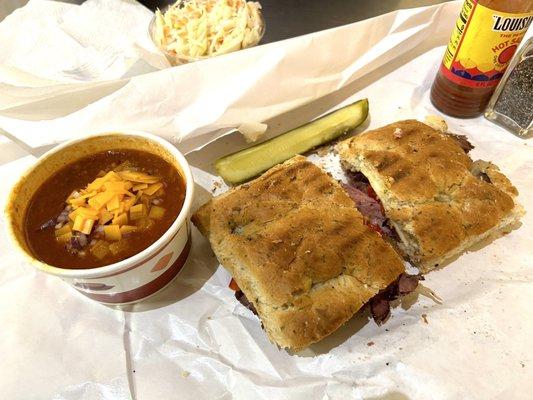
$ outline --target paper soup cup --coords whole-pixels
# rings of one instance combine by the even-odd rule
[[[70,141],[56,147],[42,156],[20,179],[9,195],[6,211],[8,232],[13,244],[32,265],[43,272],[60,277],[80,292],[93,300],[107,304],[125,304],[139,301],[157,292],[169,284],[182,268],[189,254],[191,238],[188,219],[193,198],[194,184],[189,165],[182,154],[170,143],[154,135],[135,131],[128,131],[121,133],[112,133],[100,134]],[[170,227],[158,240],[141,252],[117,263],[90,269],[69,269],[54,267],[39,260],[34,257],[25,239],[24,219],[27,208],[34,194],[43,182],[62,167],[81,158],[95,153],[114,149],[126,149],[146,151],[162,158],[175,167],[185,181],[186,191],[183,207]]]

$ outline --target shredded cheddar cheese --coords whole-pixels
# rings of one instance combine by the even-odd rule
[[[75,232],[79,232],[89,236],[100,225],[105,240],[98,240],[91,248],[91,252],[101,259],[110,251],[114,253],[120,250],[120,246],[115,246],[111,248],[104,247],[103,243],[121,241],[124,235],[152,226],[150,219],[161,219],[166,209],[150,204],[153,197],[163,195],[164,186],[159,177],[128,169],[122,169],[103,172],[82,190],[72,192],[66,201],[70,211],[68,215],[69,220],[67,224],[56,227],[55,236],[57,241],[63,243],[69,241]]]

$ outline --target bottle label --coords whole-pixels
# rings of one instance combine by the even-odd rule
[[[513,14],[493,10],[479,4],[477,0],[465,0],[448,45],[441,66],[441,71],[448,79],[457,84],[474,88],[495,86],[501,78],[506,68],[528,28],[533,18],[533,13]]]

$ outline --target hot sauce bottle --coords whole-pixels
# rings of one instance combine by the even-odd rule
[[[444,113],[451,116],[465,118],[478,116],[482,113],[531,22],[533,18],[533,0],[465,0],[453,31],[438,72],[432,87],[430,97],[434,106]]]

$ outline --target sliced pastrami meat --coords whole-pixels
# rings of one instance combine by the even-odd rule
[[[393,238],[396,237],[396,233],[389,224],[389,221],[385,214],[383,207],[365,176],[361,172],[346,171],[346,175],[348,179],[348,183],[342,184],[347,193],[353,200],[358,210],[366,219],[369,225],[379,232]]]
[[[244,293],[240,289],[236,291],[235,292],[235,296],[238,301],[245,307],[249,309],[253,314],[258,315],[258,314],[253,304],[249,301]]]
[[[459,146],[463,149],[465,153],[470,153],[468,152],[475,148],[474,147],[469,141],[468,138],[464,135],[460,135],[447,132],[446,131],[446,135],[447,135],[456,141]]]
[[[391,284],[385,289],[374,296],[370,301],[370,308],[373,318],[378,325],[381,325],[387,319],[390,314],[390,302],[402,296],[404,296],[414,291],[418,285],[419,281],[424,279],[422,275],[410,275],[403,272],[396,281]]]

